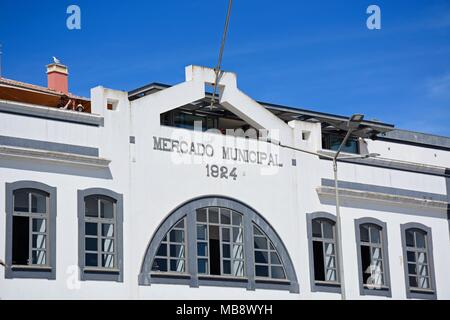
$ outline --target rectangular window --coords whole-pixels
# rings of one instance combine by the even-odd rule
[[[48,194],[38,190],[24,189],[14,190],[13,197],[14,208],[12,220],[12,265],[19,266],[33,265],[38,266],[48,266],[48,232],[47,228],[48,220]]]
[[[314,267],[314,278],[317,284],[325,283],[338,284],[338,278],[336,254],[335,227],[335,222],[324,218],[316,218],[311,221],[312,235],[312,244]]]
[[[199,274],[218,275],[240,277],[244,277],[244,262],[243,233],[242,216],[239,214],[228,209],[212,207],[197,210],[197,261]]]
[[[323,133],[322,136],[322,149],[337,151],[342,142],[345,136],[334,133]],[[346,143],[342,148],[342,152],[352,153],[357,154],[359,154],[359,143],[357,138],[351,137],[346,141]]]
[[[115,228],[115,202],[110,198],[94,195],[85,198],[85,219],[84,252],[85,266],[89,267],[109,269],[115,269],[117,265],[116,258],[117,254]]]

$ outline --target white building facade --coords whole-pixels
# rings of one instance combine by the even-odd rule
[[[341,299],[342,273],[346,299],[450,299],[450,249],[449,226],[450,176],[450,139],[400,130],[379,122],[363,121],[344,155],[378,153],[379,157],[343,160],[338,162],[342,241],[338,242],[332,162],[324,155],[331,155],[338,139],[332,133],[345,121],[344,117],[255,102],[239,90],[234,73],[223,73],[219,83],[218,107],[208,107],[211,96],[204,90],[214,82],[214,70],[189,65],[186,69],[186,81],[171,87],[154,84],[129,93],[100,87],[91,90],[91,113],[64,110],[0,99],[0,257],[6,265],[0,267],[0,299]],[[343,273],[339,269],[337,246],[341,246]],[[255,132],[256,128],[261,136],[257,139],[241,136]],[[200,130],[191,130],[194,121],[200,121]],[[222,128],[233,129],[235,134],[224,134]]]

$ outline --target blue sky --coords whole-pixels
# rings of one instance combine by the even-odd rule
[[[346,115],[364,113],[367,119],[375,119],[394,124],[399,128],[450,136],[450,0],[399,0],[347,1],[329,0],[301,1],[235,0],[222,68],[238,73],[238,87],[255,99],[290,106]],[[3,46],[3,76],[46,86],[45,66],[54,55],[70,67],[70,89],[73,93],[89,96],[90,88],[99,85],[116,89],[129,90],[153,82],[175,84],[184,80],[184,65],[195,64],[213,67],[216,63],[228,0],[182,0],[149,1],[64,0],[46,1],[0,0],[0,42]],[[366,26],[366,7],[375,3],[381,7],[382,30],[368,30]],[[67,30],[66,25],[66,9],[72,3],[81,7],[81,30]]]

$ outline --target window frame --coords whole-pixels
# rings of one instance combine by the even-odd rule
[[[389,244],[388,241],[387,224],[384,222],[375,218],[367,217],[362,217],[364,218],[355,219],[355,240],[357,253],[359,286],[361,295],[368,295],[377,296],[392,297],[392,293],[390,273],[389,258],[388,248]],[[364,225],[374,225],[380,228],[381,244],[381,249],[383,265],[384,286],[380,289],[372,289],[368,288],[364,283],[364,278],[362,268],[361,242],[360,232],[360,228]]]
[[[299,293],[299,287],[292,261],[282,241],[265,219],[251,208],[236,200],[224,197],[214,196],[208,196],[200,198],[195,198],[186,202],[175,209],[168,215],[156,229],[150,241],[143,259],[139,276],[139,285],[149,285],[157,283],[166,284],[183,284],[191,287],[208,286],[239,287],[249,290],[262,289],[287,290],[293,293]],[[223,276],[199,274],[197,263],[197,249],[196,214],[197,208],[216,207],[233,210],[243,216],[244,250],[245,254],[244,277]],[[187,224],[186,229],[187,258],[188,274],[173,274],[151,273],[153,259],[163,238],[175,223],[185,216]],[[257,225],[268,237],[277,251],[285,269],[286,280],[260,278],[256,278],[254,270],[253,224]]]
[[[5,201],[6,223],[5,238],[6,248],[5,260],[6,265],[5,270],[5,279],[22,278],[32,278],[54,280],[56,279],[56,227],[57,205],[57,189],[43,183],[34,181],[18,181],[5,184]],[[46,249],[46,265],[12,265],[13,231],[13,216],[24,216],[31,217],[32,213],[15,214],[14,209],[14,192],[22,189],[34,190],[47,194],[46,232],[47,236]],[[33,232],[31,228],[28,235],[32,236]]]
[[[435,272],[433,252],[432,235],[432,229],[425,225],[418,223],[410,222],[412,223],[401,224],[400,228],[401,231],[404,273],[406,294],[406,298],[411,299],[437,299],[437,294]],[[409,282],[409,277],[407,255],[408,249],[406,245],[406,231],[412,229],[417,229],[425,232],[426,236],[427,255],[429,271],[430,281],[430,285],[431,289],[429,290],[411,289]]]
[[[339,258],[336,253],[336,266],[337,276],[338,282],[334,283],[330,282],[319,282],[315,280],[314,252],[313,245],[313,241],[314,239],[312,229],[312,224],[313,220],[317,219],[322,220],[328,220],[334,223],[334,239],[335,251],[337,254],[338,246],[337,240],[338,238],[338,231],[336,227],[336,216],[330,213],[326,212],[314,212],[306,215],[307,223],[308,248],[309,254],[310,283],[312,292],[322,292],[337,293],[341,293],[341,287],[339,275]]]
[[[78,190],[77,194],[78,198],[78,262],[80,277],[81,281],[97,280],[98,281],[110,281],[123,282],[123,195],[108,189],[102,188],[88,188],[90,189]],[[114,206],[114,226],[115,264],[114,268],[96,267],[85,266],[85,240],[86,236],[85,231],[85,223],[96,220],[101,227],[102,221],[110,223],[108,218],[85,218],[85,199],[91,196],[97,196],[113,200]],[[98,242],[102,238],[101,234],[97,234]],[[101,247],[96,251],[101,253]]]

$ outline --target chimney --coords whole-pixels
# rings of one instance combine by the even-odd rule
[[[62,64],[54,57],[54,62],[48,65],[47,66],[48,88],[51,89],[68,94],[68,67]]]

